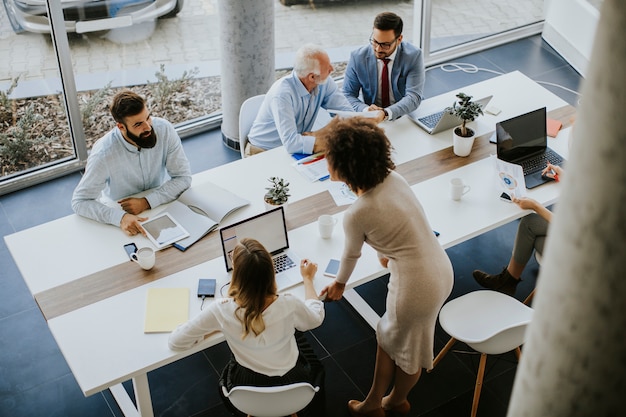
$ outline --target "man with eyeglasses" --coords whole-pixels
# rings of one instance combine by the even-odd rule
[[[422,50],[406,42],[402,42],[403,20],[397,15],[390,12],[384,12],[377,15],[375,19],[369,45],[364,46],[352,52],[345,73],[343,85],[343,93],[356,111],[378,111],[378,121],[389,120],[394,120],[417,109],[423,98],[423,92],[425,77],[425,73]]]
[[[353,111],[352,107],[330,75],[333,70],[328,54],[318,46],[308,43],[298,50],[292,73],[276,81],[266,95],[248,135],[249,142],[245,151],[246,155],[251,155],[283,145],[289,153],[312,154],[323,150],[323,145],[315,136],[316,121],[320,108]]]

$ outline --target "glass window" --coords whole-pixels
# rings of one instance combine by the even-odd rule
[[[75,159],[76,152],[69,134],[67,113],[61,85],[58,63],[49,37],[24,31],[17,15],[15,0],[4,0],[4,7],[0,11],[0,48],[2,55],[0,63],[0,163],[2,170],[0,177],[0,185],[20,175],[26,175],[62,162]]]
[[[176,125],[181,137],[219,125],[221,121],[220,60],[220,24],[217,0],[80,0],[69,2],[58,0],[3,0],[4,7],[0,9],[0,48],[4,57],[0,62],[0,194],[81,168],[93,143],[115,125],[107,109],[112,96],[121,89],[129,88],[146,97],[152,114],[166,118]],[[404,20],[404,39],[422,47],[428,65],[504,42],[498,36],[517,31],[517,37],[530,35],[524,28],[533,26],[534,34],[541,30],[537,23],[542,21],[544,0],[373,0],[366,2],[335,0],[274,0],[275,50],[278,69],[291,69],[296,48],[312,41],[326,48],[336,68],[335,76],[341,76],[351,50],[368,43],[374,17],[384,9],[399,14]],[[277,78],[286,71],[277,71]]]
[[[430,23],[431,29],[429,51],[434,52],[498,34],[542,21],[544,0],[517,0],[513,1],[491,0],[432,0]]]

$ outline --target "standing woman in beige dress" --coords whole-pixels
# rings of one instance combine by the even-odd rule
[[[351,416],[384,417],[387,410],[400,414],[408,414],[411,407],[406,397],[420,377],[422,369],[431,369],[433,360],[434,331],[438,313],[451,291],[453,283],[453,271],[449,258],[437,240],[418,200],[403,177],[394,171],[395,166],[391,158],[391,145],[383,130],[370,120],[363,118],[335,119],[319,133],[326,142],[326,155],[331,180],[345,182],[358,198],[344,214],[345,245],[338,276],[334,282],[321,291],[328,301],[340,299],[361,252],[362,246],[365,242],[377,251],[381,264],[390,270],[386,310],[377,327],[377,351],[373,382],[367,397],[362,401],[350,400],[348,406]],[[391,385],[391,392],[384,396]]]

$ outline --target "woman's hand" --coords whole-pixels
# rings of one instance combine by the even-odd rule
[[[345,284],[337,283],[339,282],[335,281],[333,283],[325,287],[320,294],[319,298],[325,301],[335,301],[341,299],[345,289]]]
[[[389,267],[388,266],[389,259],[385,257],[379,257],[379,261],[381,265],[385,268]]]
[[[314,286],[313,281],[318,268],[317,264],[308,259],[305,258],[301,260],[300,267],[300,272],[303,278],[303,282],[305,291],[305,299],[318,299]]]
[[[550,223],[552,216],[552,212],[540,204],[536,200],[529,198],[515,198],[515,197],[511,200],[522,209],[530,209],[534,211],[545,220]]]
[[[513,202],[523,209],[529,209],[537,211],[536,210],[536,209],[539,205],[539,204],[536,200],[529,198],[525,197],[519,198],[513,197],[512,200]]]
[[[301,260],[300,267],[300,272],[303,278],[311,280],[313,280],[314,277],[317,271],[318,267],[317,263],[311,262],[308,258],[307,260],[306,258]]]
[[[546,177],[551,178],[556,181],[559,181],[563,175],[564,174],[564,170],[559,166],[554,165],[550,163],[547,163],[547,165],[542,172],[542,176]]]

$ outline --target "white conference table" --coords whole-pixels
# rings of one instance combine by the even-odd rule
[[[147,372],[192,354],[222,341],[222,335],[214,335],[188,351],[175,353],[167,348],[168,334],[143,334],[143,326],[146,292],[149,287],[190,287],[190,318],[200,312],[200,302],[195,295],[198,277],[217,278],[218,289],[230,280],[219,257],[49,319],[48,324],[81,389],[86,397],[109,387],[126,415],[153,416]],[[129,238],[117,228],[72,215],[4,237],[31,294],[35,295],[129,261],[122,247],[131,239],[141,246],[150,244],[144,237]],[[412,188],[423,205],[432,227],[441,233],[439,240],[445,249],[525,215],[516,205],[500,201],[494,183],[492,162],[487,158],[415,184]],[[193,187],[209,181],[231,190],[250,200],[251,204],[227,217],[223,224],[231,223],[264,210],[262,198],[269,176],[282,176],[291,183],[291,202],[303,200],[326,190],[329,182],[308,182],[293,168],[291,158],[280,148],[193,175]],[[517,71],[426,100],[421,106],[425,109],[451,104],[458,90],[477,97],[494,95],[491,104],[503,110],[498,116],[486,115],[473,122],[479,135],[494,131],[496,122],[545,106],[550,112],[568,104]],[[394,158],[398,165],[449,148],[452,142],[450,130],[430,136],[406,118],[382,124],[395,149]],[[343,249],[342,212],[334,214],[339,220],[332,239],[320,239],[315,221],[289,231],[290,244],[302,256],[314,259],[322,268],[331,257],[339,258]],[[367,244],[349,283],[346,298],[373,327],[379,318],[352,288],[386,274],[372,249]],[[551,183],[529,191],[528,195],[545,205],[555,203],[561,184]],[[457,202],[449,198],[449,179],[456,176],[463,178],[472,190]],[[549,145],[567,159],[569,129],[564,129],[556,139],[549,138]],[[137,408],[132,403],[120,382],[133,379]],[[319,271],[315,281],[318,291],[332,281]],[[303,296],[302,285],[288,291]]]

